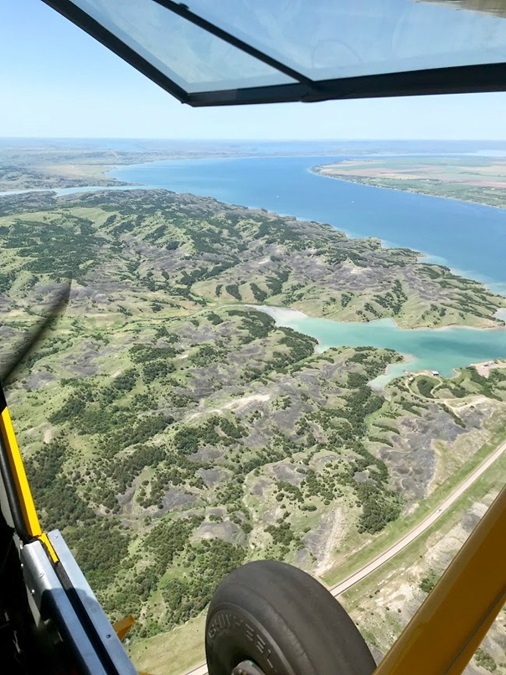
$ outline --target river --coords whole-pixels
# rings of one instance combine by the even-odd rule
[[[263,157],[166,161],[118,167],[109,175],[123,181],[166,188],[174,191],[214,197],[224,202],[259,208],[329,224],[353,236],[378,237],[388,245],[406,247],[426,253],[432,261],[447,264],[464,275],[484,282],[494,290],[506,293],[506,267],[503,262],[506,251],[506,210],[453,200],[378,188],[322,177],[309,171],[316,165],[351,158],[314,155],[301,157]]]

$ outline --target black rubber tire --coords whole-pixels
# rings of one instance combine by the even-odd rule
[[[348,614],[328,591],[310,575],[290,565],[272,560],[250,562],[227,575],[214,594],[207,614],[205,647],[209,675],[229,675],[238,663],[250,659],[268,675],[370,675],[376,666],[368,647]]]

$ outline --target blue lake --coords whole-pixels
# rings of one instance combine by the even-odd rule
[[[225,202],[266,209],[279,213],[327,223],[354,236],[378,237],[388,244],[418,250],[470,277],[484,281],[494,290],[506,293],[506,268],[504,264],[506,249],[506,211],[462,202],[370,187],[322,177],[310,172],[310,167],[345,158],[324,156],[306,156],[168,161],[116,168],[111,174],[119,180],[205,196],[211,196]],[[453,369],[477,362],[506,357],[506,329],[484,330],[465,328],[450,328],[442,330],[400,330],[389,319],[363,324],[316,319],[288,311],[269,310],[280,325],[286,325],[318,339],[321,348],[345,345],[387,347],[411,356],[408,363],[392,365],[387,376],[379,379],[379,385],[401,374],[405,370],[436,370],[451,376]]]
[[[307,156],[303,157],[274,157],[167,161],[115,168],[110,174],[120,180],[205,196],[211,196],[225,202],[266,209],[279,213],[330,224],[354,236],[378,237],[389,245],[407,247],[426,253],[435,262],[446,264],[466,276],[485,282],[494,290],[506,293],[506,210],[457,201],[371,187],[323,177],[310,172],[310,167],[351,157]]]
[[[445,376],[451,376],[456,368],[465,367],[469,364],[501,358],[506,358],[506,329],[483,330],[463,327],[455,327],[439,329],[399,329],[391,319],[383,319],[367,323],[349,322],[339,322],[305,316],[300,312],[279,308],[264,307],[261,309],[272,316],[278,325],[289,327],[317,339],[319,343],[318,352],[330,347],[347,346],[368,346],[392,349],[405,355],[407,361],[389,366],[388,376],[378,378],[378,384],[383,384],[407,371],[436,370]]]

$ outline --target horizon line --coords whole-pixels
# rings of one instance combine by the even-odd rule
[[[179,138],[169,137],[115,136],[33,136],[0,136],[0,141],[13,140],[85,140],[126,140],[149,141],[196,142],[228,142],[303,143],[358,142],[437,142],[460,143],[489,143],[493,142],[506,143],[506,138],[398,138],[284,138],[215,138],[183,137]]]

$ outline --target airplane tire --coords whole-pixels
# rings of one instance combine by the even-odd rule
[[[231,675],[238,664],[253,662],[252,672],[256,666],[266,675],[370,675],[376,666],[368,647],[350,617],[328,590],[311,576],[293,566],[272,560],[250,562],[229,574],[215,591],[207,614],[205,648],[209,675]],[[237,672],[250,672],[239,668]]]

